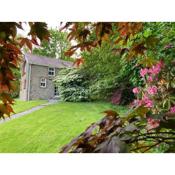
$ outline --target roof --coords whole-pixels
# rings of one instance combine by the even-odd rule
[[[56,59],[43,56],[34,55],[32,54],[26,53],[24,57],[26,61],[30,64],[45,66],[51,66],[49,67],[59,68],[72,67],[73,65],[73,63],[69,61],[65,61],[60,59]]]

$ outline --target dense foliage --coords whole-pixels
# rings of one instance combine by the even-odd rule
[[[113,48],[115,45],[111,40],[111,43],[106,42],[102,43],[101,47],[94,48],[91,52],[84,51],[81,56],[85,59],[84,63],[78,68],[79,75],[84,76],[84,81],[85,81],[88,89],[89,95],[88,94],[89,101],[100,100],[104,100],[111,101],[116,104],[128,104],[133,100],[134,96],[132,92],[132,88],[136,85],[141,85],[142,81],[138,75],[139,69],[140,68],[134,67],[134,61],[128,62],[125,60],[120,59],[119,55],[113,54]],[[63,87],[59,87],[60,91],[68,91],[67,86]],[[69,87],[74,88],[74,84],[71,83]],[[59,79],[65,81],[67,76],[66,73],[64,79]],[[72,74],[75,73],[75,77],[77,73],[75,70]],[[60,99],[65,100],[65,97]],[[73,95],[69,92],[70,96]],[[61,75],[58,75],[58,79],[59,77]],[[60,86],[60,84],[57,85]],[[75,99],[76,102],[76,98]]]
[[[74,102],[89,101],[89,96],[88,81],[87,82],[88,77],[81,71],[77,69],[71,68],[73,69],[64,69],[60,71],[58,75],[55,79],[55,82],[58,87],[59,91],[59,96],[60,100],[65,101]]]
[[[91,78],[89,83],[90,85],[89,90],[90,88],[90,96],[91,100],[110,100],[114,103],[117,103],[114,99],[115,94],[117,91],[117,98],[118,100],[117,104],[127,104],[132,101],[134,96],[133,97],[132,89],[134,86],[142,83],[137,73],[140,70],[136,67],[134,67],[134,65],[133,61],[129,62],[125,60],[120,59],[119,56],[115,55],[112,51],[113,47],[111,47],[108,43],[104,42],[101,47],[94,48],[90,53],[84,52],[86,53],[82,54],[85,60],[85,61],[81,68],[87,72]],[[120,95],[122,97],[118,98]],[[112,95],[112,99],[111,98]]]
[[[120,64],[121,68],[118,73],[116,77],[115,85],[115,89],[113,91],[111,99],[112,103],[116,104],[120,104],[124,105],[129,104],[133,101],[134,97],[134,95],[132,92],[132,90],[134,86],[142,86],[143,84],[143,82],[141,78],[140,80],[139,73],[139,67],[137,66],[135,66],[135,60],[132,60],[129,62],[124,59],[120,59]]]
[[[87,80],[89,85],[90,95],[90,99],[93,100],[103,100],[108,98],[111,94],[112,89],[114,89],[116,85],[116,74],[120,69],[119,59],[115,55],[111,53],[112,51],[112,47],[107,43],[103,43],[101,47],[93,48],[95,49],[91,52],[86,52],[82,53],[82,55],[85,60],[83,64],[79,69],[86,73],[90,78]]]

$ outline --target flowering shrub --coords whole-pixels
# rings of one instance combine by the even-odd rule
[[[171,80],[172,85],[175,80],[174,79],[174,72],[171,72],[171,75],[167,70],[168,68],[164,65],[163,61],[160,61],[156,64],[149,68],[144,68],[140,70],[140,75],[145,83],[146,86],[144,88],[142,87],[134,87],[133,92],[136,96],[137,94],[137,99],[133,102],[134,106],[140,106],[142,105],[146,107],[151,108],[153,114],[158,114],[164,111],[165,112],[170,111],[171,106],[175,104],[175,98],[173,95],[172,90],[175,88],[168,84],[170,78]]]
[[[68,69],[64,69],[60,71],[58,76],[56,76],[55,81],[54,79],[56,85],[58,86],[59,92],[59,99],[63,101],[75,102],[88,101],[89,101],[89,91],[87,82],[88,76],[82,72],[81,73],[79,69],[75,69],[72,68]]]
[[[169,86],[168,87],[166,83],[170,82],[169,81],[165,75],[166,74],[168,74],[167,69],[168,68],[164,65],[163,61],[160,61],[156,64],[149,68],[144,68],[140,70],[140,75],[144,81],[146,85],[144,88],[138,87],[134,87],[133,92],[136,96],[137,94],[137,98],[138,99],[134,100],[133,107],[142,106],[149,108],[153,115],[154,114],[159,114],[162,112],[166,112],[170,111],[171,113],[175,113],[175,106],[170,106],[175,104],[175,98],[170,90],[171,89],[172,91],[173,87]],[[156,120],[154,119],[149,117],[147,120],[147,128],[148,130],[153,129],[158,127],[160,123],[160,119]],[[172,73],[168,78],[173,80],[174,82],[174,74]],[[167,103],[168,105],[165,104]]]

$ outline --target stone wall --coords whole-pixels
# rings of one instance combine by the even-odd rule
[[[30,86],[30,93],[29,100],[40,99],[50,99],[54,97],[54,84],[52,80],[53,80],[54,76],[49,76],[48,73],[48,67],[44,66],[36,65],[31,65]],[[41,78],[46,78],[46,88],[40,87],[40,82]],[[55,69],[55,75],[59,74],[58,73],[58,69]]]
[[[24,61],[21,66],[21,73],[20,88],[20,100],[22,100],[27,101],[27,97],[28,83],[27,78],[29,71],[29,66],[27,63],[26,66]],[[26,68],[22,67],[25,65]],[[25,68],[25,73],[24,71]]]

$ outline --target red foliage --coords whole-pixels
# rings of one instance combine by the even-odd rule
[[[20,50],[25,44],[31,51],[32,49],[32,44],[34,44],[38,45],[37,40],[37,36],[40,40],[47,39],[48,39],[49,35],[49,33],[47,30],[47,25],[44,23],[38,23],[30,22],[29,25],[31,29],[28,35],[33,39],[25,38],[17,38],[17,29],[22,29],[22,23],[9,22],[5,22],[0,24],[0,56],[1,54],[0,63],[0,99],[3,103],[0,103],[0,118],[2,117],[9,116],[13,111],[12,107],[10,106],[12,105],[14,101],[10,96],[10,95],[15,89],[16,88],[14,84],[15,78],[14,73],[13,75],[12,69],[18,69],[22,54]]]
[[[74,65],[78,67],[82,64],[84,63],[84,59],[83,58],[79,58],[75,60],[77,61],[74,62]]]

